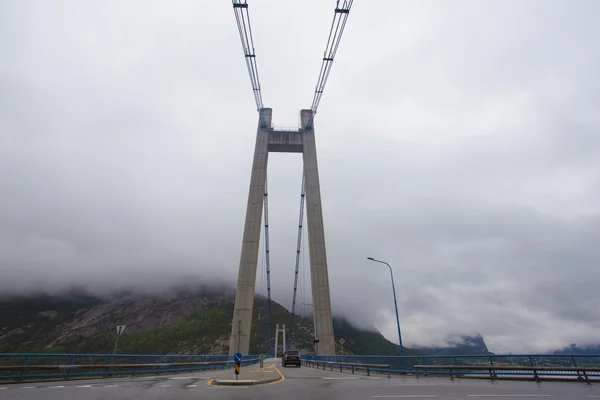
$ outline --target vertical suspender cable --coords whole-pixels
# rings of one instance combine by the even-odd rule
[[[268,202],[268,191],[267,180],[265,177],[264,205],[265,241],[265,258],[267,281],[268,310],[269,326],[269,337],[272,342],[273,329],[271,307],[271,297],[270,274],[270,267],[269,244],[269,237]]]
[[[293,334],[295,326],[294,325],[297,292],[298,280],[298,275],[300,263],[300,257],[302,246],[302,235],[304,215],[305,191],[305,176],[303,172],[302,181],[301,196],[299,218],[298,228],[297,247],[296,254],[295,273],[293,293],[293,297],[291,317],[290,332],[290,343],[294,343],[294,338]]]

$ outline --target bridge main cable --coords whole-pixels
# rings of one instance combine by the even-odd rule
[[[336,6],[332,23],[324,54],[320,71],[311,107],[313,114],[316,114],[324,89],[330,73],[335,56],[337,52],[346,23],[354,0],[337,0]]]
[[[265,121],[260,114],[260,111],[263,107],[263,103],[258,68],[256,60],[256,54],[254,45],[247,0],[232,0],[232,2],[245,59],[256,104],[257,111],[258,111],[261,124],[262,127]]]

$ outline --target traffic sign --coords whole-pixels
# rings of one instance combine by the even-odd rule
[[[339,343],[343,345],[345,342],[346,341],[342,338],[340,338]]]
[[[242,354],[240,353],[235,353],[233,357],[235,363],[234,366],[236,378],[236,380],[239,378],[236,376],[240,374],[240,365],[242,358]]]
[[[236,353],[235,355],[234,353],[233,359],[234,357],[234,362],[236,363],[240,363],[242,358],[242,354],[240,353]]]
[[[117,331],[117,335],[120,336],[126,327],[126,325],[117,325],[116,329]]]

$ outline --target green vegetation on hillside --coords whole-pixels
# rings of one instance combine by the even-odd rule
[[[104,300],[82,293],[73,291],[62,296],[41,295],[0,299],[0,352],[29,353],[111,353],[116,339],[114,327],[117,323],[115,311],[103,311]],[[229,301],[223,299],[223,292],[213,294],[205,292],[200,296],[207,301],[203,309],[187,316],[181,323],[143,331],[126,330],[119,340],[118,354],[223,354],[228,352],[233,312],[233,298]],[[253,354],[273,352],[275,324],[286,324],[287,342],[303,352],[314,354],[313,319],[296,315],[294,333],[290,339],[291,313],[277,302],[271,302],[272,326],[268,317],[268,299],[257,295],[254,305],[250,350]],[[357,329],[343,319],[334,319],[334,327],[336,344],[342,336],[346,340],[343,349],[345,354],[397,355],[400,348],[386,339],[378,332]],[[99,333],[86,337],[71,332],[67,327],[80,312],[98,311],[94,327]],[[157,298],[151,305],[158,310],[166,309],[172,298],[166,299]],[[420,352],[405,348],[405,354],[417,354]],[[135,302],[135,298],[128,297],[123,305]],[[186,300],[193,299],[194,294],[185,294]],[[184,294],[174,297],[180,300]],[[336,351],[342,351],[339,343]]]
[[[215,342],[222,333],[222,329],[230,323],[233,309],[232,303],[226,303],[223,307],[215,306],[190,315],[183,323],[142,332],[128,333],[122,335],[119,341],[118,352],[122,354],[162,354],[179,353],[187,349],[197,354],[209,354]],[[101,353],[111,353],[115,342],[115,333],[103,333],[96,336],[89,343],[73,341],[78,352]]]
[[[0,298],[0,352],[42,352],[46,353],[57,352],[63,352],[67,350],[64,346],[47,347],[40,344],[51,342],[54,337],[54,330],[63,323],[72,319],[78,310],[92,307],[102,303],[100,299],[75,290],[65,294],[52,296],[45,294],[30,296],[22,296],[7,298]],[[56,316],[44,316],[39,314],[54,310],[61,310]],[[12,334],[8,333],[17,330]]]

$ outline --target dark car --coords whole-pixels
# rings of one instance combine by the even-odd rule
[[[297,350],[289,350],[284,353],[282,360],[282,365],[283,367],[287,367],[289,365],[294,365],[298,367],[302,366],[301,365],[301,361],[299,353]]]

